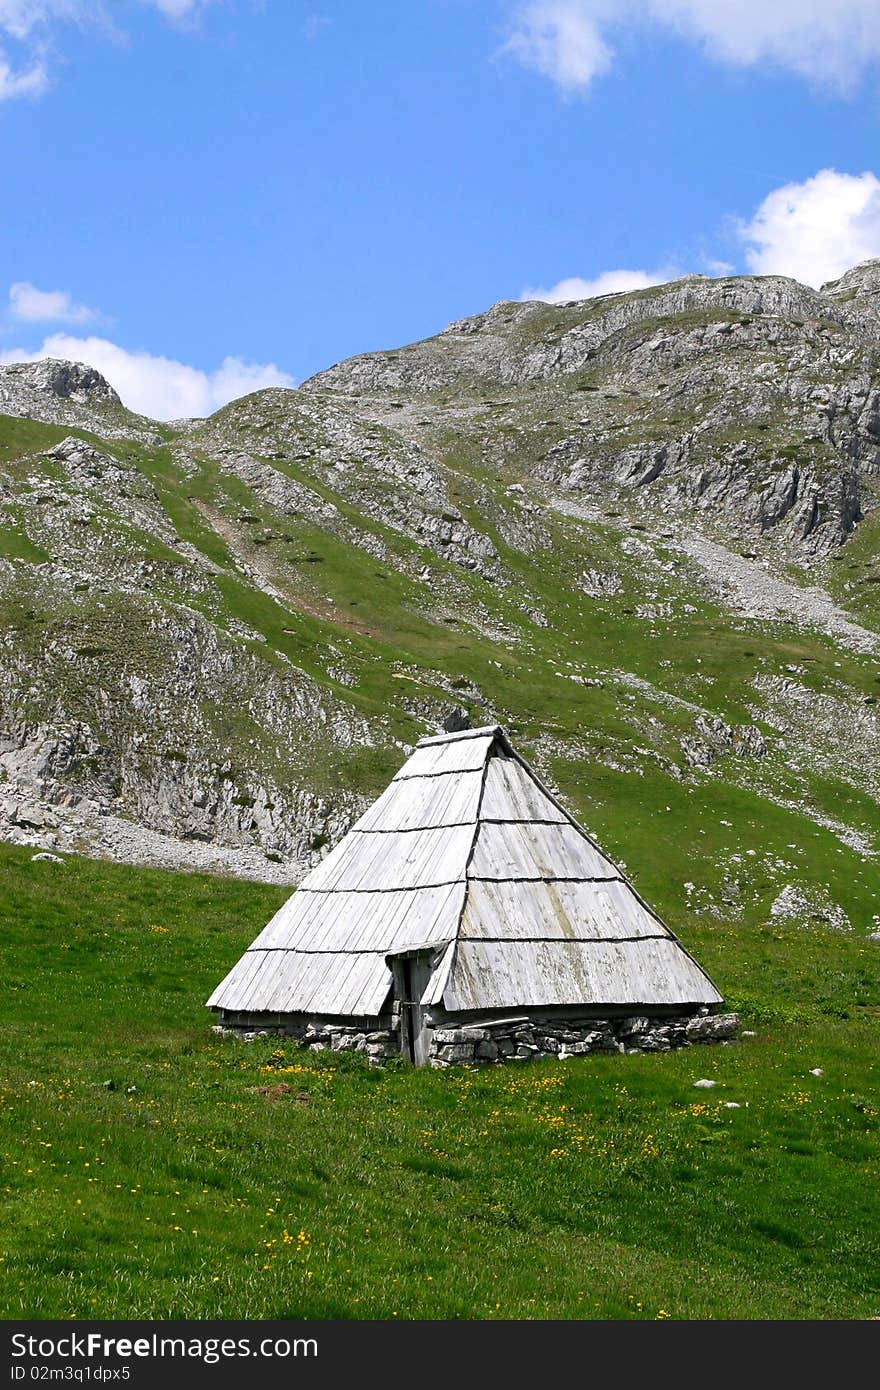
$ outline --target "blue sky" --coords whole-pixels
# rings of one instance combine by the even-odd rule
[[[409,342],[505,297],[578,297],[688,273],[777,272],[818,284],[880,250],[880,4],[873,0],[544,0],[312,0],[0,0],[0,268],[0,361],[49,353],[94,361],[131,405],[159,416],[206,412],[256,385],[301,380],[346,355]]]

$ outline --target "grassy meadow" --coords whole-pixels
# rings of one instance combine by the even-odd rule
[[[0,898],[5,1006],[0,1037],[0,1289],[6,1318],[352,1318],[855,1319],[880,1316],[880,1097],[877,1086],[880,943],[825,928],[687,921],[678,927],[685,943],[743,1011],[749,1035],[735,1045],[661,1055],[583,1058],[478,1070],[416,1071],[399,1064],[373,1071],[358,1056],[302,1053],[271,1038],[247,1044],[214,1036],[202,1001],[285,895],[284,889],[72,859],[64,867],[31,861],[31,851],[0,845]]]

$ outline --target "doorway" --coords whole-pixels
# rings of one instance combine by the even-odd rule
[[[401,999],[404,1052],[417,1067],[425,1065],[428,1053],[428,1030],[425,1023],[425,1011],[420,1002],[431,976],[433,951],[425,951],[401,956]]]

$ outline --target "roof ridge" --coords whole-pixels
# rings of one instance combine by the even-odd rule
[[[419,748],[479,737],[486,737],[499,735],[509,743],[508,735],[500,724],[494,724],[472,729],[458,731],[420,738],[415,746]]]

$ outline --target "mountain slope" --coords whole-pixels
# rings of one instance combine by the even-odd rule
[[[605,496],[647,512],[704,513],[706,522],[731,538],[749,541],[807,564],[842,542],[865,512],[875,508],[880,439],[877,320],[859,307],[870,302],[866,276],[851,272],[827,296],[781,278],[710,280],[693,276],[666,286],[566,305],[499,304],[487,313],[452,324],[437,337],[398,352],[353,359],[307,382],[305,389],[378,399],[397,393],[430,402],[450,428],[462,430],[490,465],[521,464],[531,474],[575,492]],[[486,399],[498,387],[513,388],[508,401]]]
[[[264,390],[201,420],[161,426],[129,414],[99,375],[67,363],[0,369],[0,833],[11,839],[149,862],[221,868],[290,883],[319,858],[452,703],[509,727],[528,755],[670,919],[797,914],[873,930],[879,774],[877,480],[880,457],[880,266],[870,262],[819,293],[783,279],[688,280],[571,305],[503,304],[401,351],[351,359],[292,391]]]

